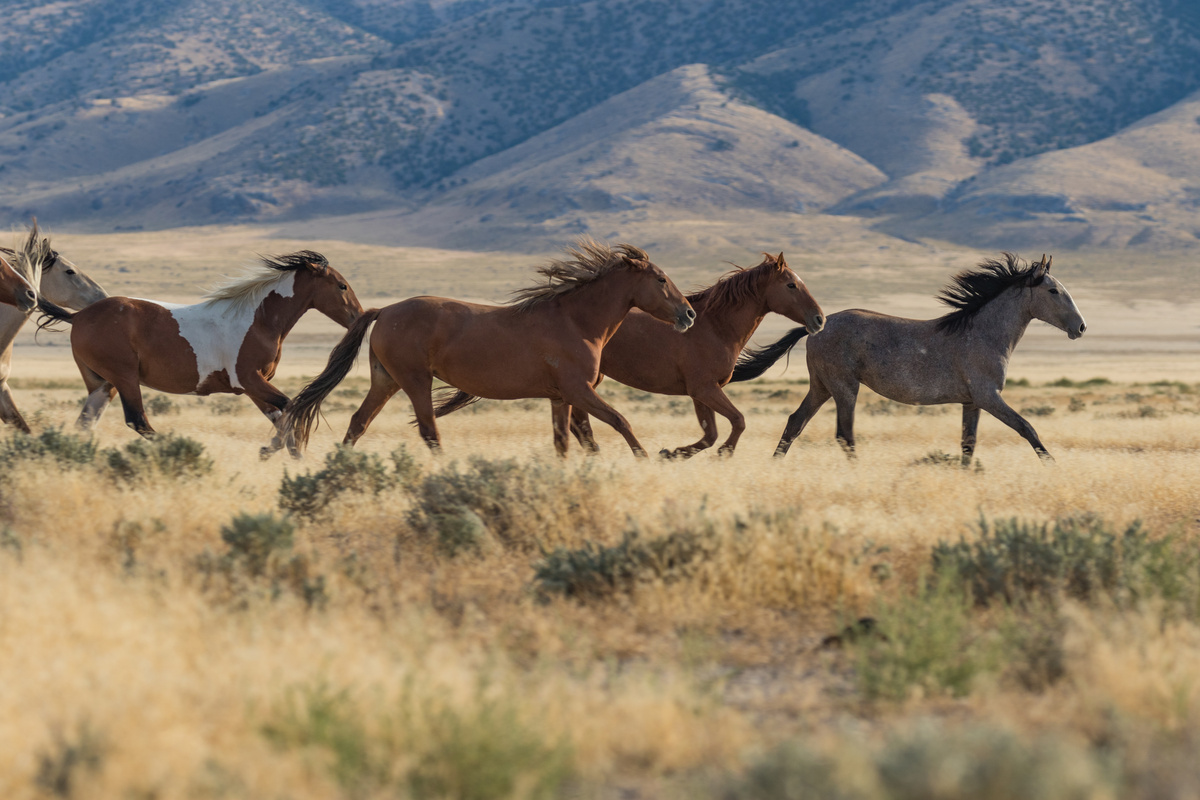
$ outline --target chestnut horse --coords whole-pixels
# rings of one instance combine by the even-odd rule
[[[719,451],[723,455],[732,454],[745,428],[744,418],[722,389],[729,381],[740,352],[767,314],[775,312],[804,325],[811,334],[820,331],[825,321],[820,307],[797,274],[787,266],[782,252],[777,257],[764,253],[764,260],[754,268],[734,270],[709,287],[686,296],[698,315],[693,327],[685,334],[643,312],[633,310],[604,348],[597,383],[606,376],[631,387],[660,394],[691,396],[703,436],[697,443],[659,453],[665,457],[687,458],[713,445],[717,439],[715,414],[719,413],[731,422],[732,432]],[[594,452],[598,451],[586,410],[574,406],[570,428],[583,447]],[[442,416],[479,399],[461,391],[437,406],[436,415]]]
[[[10,262],[0,255],[0,304],[13,306],[23,313],[27,313],[38,304],[38,296],[35,287],[23,276],[14,269]]]
[[[70,322],[73,354],[89,393],[76,426],[85,431],[94,425],[116,393],[120,395],[127,425],[146,439],[155,433],[146,417],[141,396],[141,385],[172,394],[244,393],[276,425],[289,398],[270,383],[280,360],[283,340],[305,312],[313,308],[345,327],[361,315],[362,307],[346,281],[321,254],[308,250],[278,257],[262,257],[260,270],[212,290],[200,304],[181,305],[124,297],[109,297],[72,314],[47,303],[41,304],[49,319]],[[264,459],[287,443],[277,428],[273,442],[260,451]]]
[[[0,254],[10,259],[13,267],[49,302],[75,310],[108,296],[99,285],[51,247],[49,237],[42,237],[36,219],[18,251],[0,247]],[[0,420],[26,433],[31,430],[17,408],[7,382],[10,373],[14,339],[27,318],[26,314],[12,307],[0,306]]]
[[[568,251],[568,260],[553,261],[539,270],[548,283],[518,291],[513,306],[490,306],[437,297],[417,297],[364,313],[335,348],[324,371],[292,400],[285,413],[284,427],[302,448],[307,442],[321,403],[352,368],[369,325],[377,320],[369,344],[371,388],[351,422],[343,443],[354,445],[384,405],[401,388],[412,402],[422,440],[434,451],[440,447],[431,392],[434,377],[470,394],[496,399],[543,398],[551,399],[555,447],[560,456],[567,452],[569,408],[579,406],[619,431],[637,456],[646,455],[625,419],[594,392],[602,349],[635,306],[686,331],[696,315],[682,294],[645,252],[626,243],[612,247],[586,239]]]
[[[1066,288],[1049,274],[1052,259],[1023,266],[1011,252],[1002,260],[986,260],[975,270],[958,274],[938,298],[955,310],[937,319],[913,320],[856,309],[830,314],[824,333],[810,342],[806,353],[811,385],[800,406],[789,418],[774,455],[781,458],[823,404],[832,397],[837,407],[837,439],[850,457],[854,456],[854,412],[860,383],[894,401],[918,405],[962,403],[962,465],[972,462],[981,410],[985,410],[1021,435],[1042,459],[1053,461],[1031,424],[1002,399],[1009,359],[1032,319],[1040,319],[1065,332],[1071,340],[1081,337],[1087,326]],[[734,382],[758,377],[806,334],[797,328],[772,345],[745,353],[734,372]]]

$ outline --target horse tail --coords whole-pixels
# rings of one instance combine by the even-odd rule
[[[448,393],[439,397],[435,405],[434,413],[436,418],[442,417],[481,400],[481,397],[469,394],[460,390],[456,390],[451,394]]]
[[[351,324],[343,338],[331,352],[325,369],[296,395],[285,407],[281,425],[284,436],[293,434],[297,445],[301,450],[306,446],[313,427],[318,417],[320,405],[332,391],[347,375],[354,365],[369,326],[379,317],[382,309],[370,309],[365,311]]]
[[[39,295],[38,300],[38,308],[41,314],[38,320],[38,330],[59,330],[52,327],[56,322],[64,322],[71,324],[76,314],[60,307]]]
[[[804,327],[798,327],[792,329],[776,342],[759,348],[745,349],[739,357],[732,374],[731,382],[745,381],[759,377],[792,349],[809,331]]]

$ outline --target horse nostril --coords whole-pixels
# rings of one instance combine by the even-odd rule
[[[686,312],[686,315],[689,320],[693,320],[696,318],[696,314],[693,309],[689,308]]]
[[[814,317],[814,324],[819,327],[824,325],[824,317],[819,314]]]
[[[25,297],[31,301],[36,301],[37,297],[36,293],[32,290],[25,290]]]
[[[1086,325],[1085,323],[1081,323],[1079,327],[1079,333],[1082,334],[1086,331]]]

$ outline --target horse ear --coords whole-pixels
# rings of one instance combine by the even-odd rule
[[[1049,267],[1045,254],[1044,253],[1041,261],[1034,265],[1033,269],[1030,274],[1028,281],[1030,287],[1040,285],[1044,280],[1048,271]]]
[[[1050,270],[1052,262],[1053,257],[1052,254],[1046,264],[1046,272],[1048,273]]]
[[[777,262],[780,270],[784,270],[788,269],[784,255],[781,250],[777,258]]]

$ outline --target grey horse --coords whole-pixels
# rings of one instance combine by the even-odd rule
[[[108,296],[103,288],[52,248],[48,237],[43,237],[35,219],[19,250],[4,248],[0,250],[18,272],[36,287],[40,296],[58,305],[77,310]],[[0,420],[28,434],[31,430],[16,406],[7,381],[10,374],[14,339],[28,316],[12,306],[0,305]]]
[[[1004,253],[1004,260],[984,260],[976,270],[959,273],[937,298],[955,310],[935,320],[912,320],[854,308],[829,315],[821,335],[811,339],[806,350],[811,385],[806,396],[788,421],[774,454],[782,457],[819,409],[831,396],[837,405],[837,439],[850,457],[854,456],[854,412],[860,383],[892,401],[918,405],[962,403],[962,464],[971,464],[981,410],[985,410],[1020,434],[1043,460],[1052,460],[1032,425],[1002,399],[1009,359],[1032,319],[1039,319],[1067,333],[1073,341],[1087,330],[1084,320],[1064,285],[1049,274],[1052,258],[1026,266],[1012,253]],[[731,380],[740,381],[757,377],[793,347],[807,332],[798,327],[770,346],[744,352]]]

